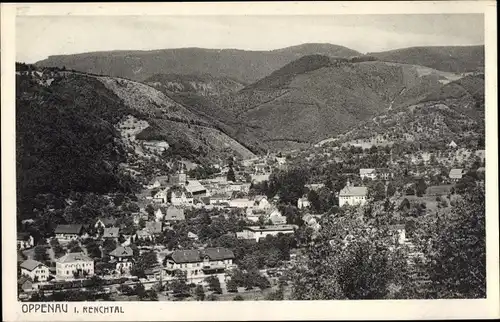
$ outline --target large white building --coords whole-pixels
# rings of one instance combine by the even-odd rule
[[[186,272],[188,279],[214,274],[223,273],[226,269],[230,269],[234,267],[233,261],[234,255],[231,250],[224,248],[205,248],[207,249],[195,250],[177,250],[167,256],[165,268],[167,275],[174,275],[176,270],[180,270]]]
[[[28,259],[20,264],[21,274],[21,275],[25,275],[29,277],[35,282],[40,282],[45,281],[48,279],[49,275],[49,268],[44,264],[40,262],[34,260]]]
[[[349,181],[348,181],[345,187],[340,191],[339,196],[339,206],[341,207],[344,205],[361,205],[365,204],[368,198],[368,191],[367,187],[361,186],[352,186]]]
[[[73,279],[78,278],[89,277],[94,275],[94,261],[89,257],[81,253],[69,253],[56,260],[56,279]]]

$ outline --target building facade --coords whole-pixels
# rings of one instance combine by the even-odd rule
[[[367,198],[368,191],[367,187],[361,186],[356,187],[351,185],[349,181],[348,181],[346,186],[340,191],[339,196],[339,207],[342,207],[344,205],[350,205],[352,206],[357,205],[362,205],[367,202]]]
[[[195,250],[178,250],[168,255],[166,260],[165,271],[169,276],[173,276],[177,270],[185,272],[188,279],[193,278],[197,278],[214,274],[224,273],[226,269],[231,269],[235,267],[233,263],[234,255],[232,251],[226,248],[205,248],[207,249]]]
[[[47,281],[47,280],[49,276],[49,268],[44,264],[40,262],[34,260],[28,259],[20,264],[21,271],[21,275],[25,275],[31,278],[33,282],[40,282]]]
[[[93,276],[94,274],[94,261],[89,257],[81,253],[69,253],[56,260],[56,278],[64,280],[71,279],[75,279]]]

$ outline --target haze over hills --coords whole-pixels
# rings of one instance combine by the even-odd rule
[[[320,54],[335,57],[348,57],[360,55],[357,51],[341,46],[329,44],[304,44],[271,51],[250,51],[234,49],[218,49],[186,48],[143,51],[117,51],[86,53],[70,55],[54,55],[36,63],[37,66],[54,67],[64,67],[79,71],[127,78],[142,81],[156,74],[210,74],[215,77],[228,77],[244,83],[251,83],[267,75],[288,63],[302,56],[314,54]]]

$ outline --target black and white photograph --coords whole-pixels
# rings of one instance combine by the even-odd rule
[[[494,108],[486,101],[485,13],[340,14],[326,13],[313,15],[18,15],[15,19],[15,161],[15,210],[16,227],[9,227],[17,248],[17,302],[31,304],[61,302],[101,302],[83,313],[117,313],[124,309],[110,302],[161,302],[487,299],[486,182],[497,178],[497,159],[489,160],[487,137],[487,111]]]

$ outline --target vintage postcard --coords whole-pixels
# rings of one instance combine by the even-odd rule
[[[7,321],[129,321],[247,320],[499,318],[498,186],[496,4],[492,1],[306,2],[2,4],[2,202],[3,318]]]

